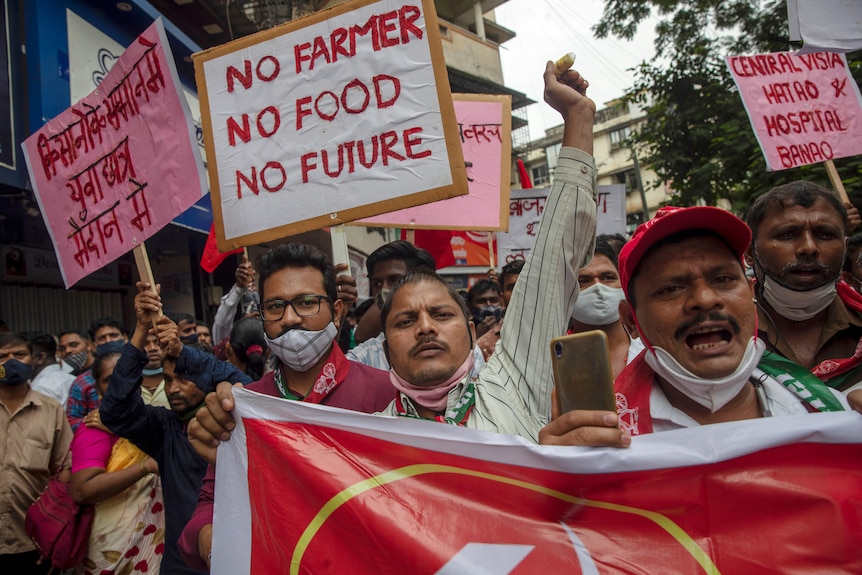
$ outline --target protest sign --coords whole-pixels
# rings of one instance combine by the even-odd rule
[[[805,54],[779,52],[747,56],[730,56],[725,59],[738,88],[770,172],[856,155],[862,153],[862,97],[843,54],[824,52]]]
[[[194,59],[201,104],[218,244],[222,251],[467,193],[466,177],[433,1],[425,0],[408,3],[394,0],[355,0],[195,55]]]
[[[49,122],[26,140],[22,145],[32,184],[54,246],[66,288],[142,243],[192,205],[206,192],[202,166],[186,101],[183,95],[162,23],[158,20],[136,39],[117,61],[96,90]]]
[[[212,574],[239,575],[249,573],[305,573],[400,574],[461,573],[729,573],[774,572],[858,573],[862,568],[862,524],[858,519],[858,494],[862,488],[862,461],[856,413],[811,414],[733,422],[637,436],[628,450],[538,446],[522,438],[409,419],[374,416],[285,400],[240,390],[235,391],[237,424],[230,441],[220,444],[216,477]]]
[[[499,261],[501,266],[518,259],[525,260],[534,243],[541,215],[544,209],[545,199],[549,192],[550,188],[531,188],[511,191],[510,200],[509,231],[497,235]],[[626,187],[621,184],[597,186],[597,222],[596,235],[619,233],[626,236]]]
[[[850,52],[862,49],[862,4],[857,0],[787,0],[787,9],[790,37],[790,41],[802,41],[805,43],[799,53],[807,53],[824,51]]]
[[[481,231],[505,231],[508,226],[508,206],[511,166],[511,96],[468,94],[453,94],[455,113],[458,123],[460,140],[465,162],[469,194],[458,197],[392,212],[354,222],[359,225],[424,229],[435,229]]]

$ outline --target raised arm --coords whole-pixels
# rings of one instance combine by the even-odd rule
[[[549,348],[550,339],[564,334],[578,293],[577,270],[588,263],[594,250],[596,219],[595,184],[595,167],[592,155],[592,129],[596,106],[585,94],[588,83],[575,70],[569,70],[561,77],[556,76],[553,63],[549,62],[544,73],[546,102],[562,114],[565,123],[564,136],[552,187],[547,199],[534,246],[514,288],[501,333],[501,345],[491,357],[484,371],[493,391],[495,385],[500,386],[498,403],[519,406],[512,409],[516,420],[503,431],[537,439],[539,430],[548,420],[553,379]]]
[[[161,447],[162,419],[174,416],[171,412],[162,408],[145,406],[139,390],[142,380],[142,370],[149,360],[147,354],[143,351],[148,331],[152,325],[150,315],[154,311],[162,308],[159,296],[152,292],[148,283],[137,282],[138,293],[135,298],[134,306],[137,319],[135,329],[129,342],[124,348],[121,356],[116,365],[100,408],[101,420],[104,425],[118,436],[127,438],[145,452],[152,455]]]

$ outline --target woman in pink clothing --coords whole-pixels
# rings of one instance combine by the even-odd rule
[[[164,546],[164,513],[158,468],[155,462],[131,443],[110,433],[99,421],[97,412],[92,412],[77,431],[71,444],[72,462],[71,490],[76,503],[95,505],[95,515],[87,555],[76,573],[100,575],[110,573],[159,572]],[[97,358],[93,366],[93,374],[100,395],[104,395],[120,353],[108,353]]]

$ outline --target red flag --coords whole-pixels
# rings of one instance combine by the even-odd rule
[[[213,221],[202,254],[200,264],[202,268],[209,273],[213,273],[216,268],[230,255],[242,252],[244,248],[239,248],[225,253],[219,252],[216,239]]]
[[[426,250],[434,257],[437,270],[447,267],[452,266],[456,263],[451,244],[452,232],[447,230],[415,230],[414,243],[415,246]],[[407,240],[407,230],[401,229],[401,239]]]
[[[519,158],[517,161],[517,165],[520,182],[522,189],[531,189],[533,186],[523,161]]]
[[[414,575],[479,572],[524,575],[535,573],[862,573],[862,522],[859,518],[858,495],[862,490],[862,454],[858,437],[858,413],[800,415],[713,425],[636,437],[626,450],[553,448],[528,445],[523,439],[401,418],[395,420],[261,397],[239,390],[235,392],[237,429],[219,456],[216,484],[228,487],[216,492],[213,554],[214,573],[341,573],[391,575],[403,574],[407,564]],[[279,485],[278,497],[273,497],[272,485]]]

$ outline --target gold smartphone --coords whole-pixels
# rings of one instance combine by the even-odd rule
[[[561,413],[575,409],[616,411],[616,407],[607,335],[602,330],[592,330],[551,339],[550,346],[557,397]]]

